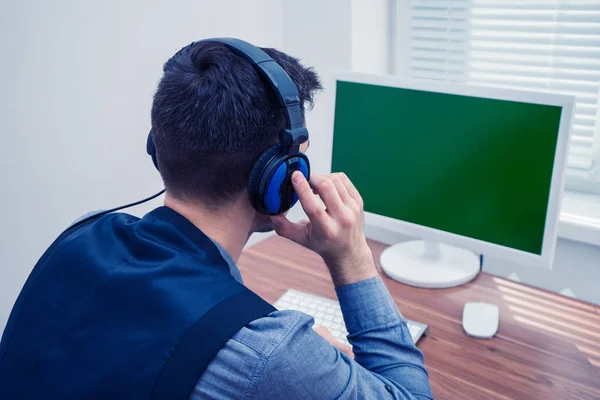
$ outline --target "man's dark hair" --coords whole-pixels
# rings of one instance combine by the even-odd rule
[[[152,133],[157,153],[158,167],[168,192],[177,198],[186,201],[200,201],[210,208],[219,208],[234,200],[241,192],[246,190],[252,165],[262,152],[278,142],[278,134],[286,125],[285,115],[272,90],[266,86],[250,62],[235,54],[224,45],[217,42],[199,42],[183,49],[167,61],[152,105]],[[314,92],[323,88],[314,70],[303,66],[298,59],[274,49],[261,48],[285,70],[296,85],[300,94],[303,114],[307,103],[312,108]]]

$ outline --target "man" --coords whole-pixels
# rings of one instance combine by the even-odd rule
[[[300,171],[291,176],[293,187],[310,221],[295,224],[282,215],[269,217],[258,213],[248,199],[247,188],[251,169],[260,154],[278,141],[278,134],[286,125],[285,115],[251,64],[220,42],[198,42],[181,50],[166,63],[152,106],[152,127],[158,167],[166,187],[165,205],[140,219],[117,212],[87,221],[65,232],[41,258],[22,291],[4,333],[0,350],[0,398],[170,398],[181,382],[194,377],[191,399],[414,399],[432,399],[422,354],[414,345],[406,325],[378,274],[363,232],[363,201],[346,175],[312,176],[309,183]],[[269,310],[268,314],[251,321],[227,339],[196,377],[196,361],[190,354],[203,354],[204,345],[189,346],[189,337],[198,332],[206,347],[214,346],[213,335],[229,321],[216,314],[203,329],[194,328],[221,303],[220,292],[241,284],[242,278],[236,264],[251,233],[272,230],[318,253],[327,264],[339,299],[353,350],[335,348],[312,329],[313,318],[299,312]],[[264,49],[287,73],[298,88],[304,114],[304,103],[312,105],[313,94],[322,87],[316,74],[294,58],[272,49]],[[188,329],[177,324],[190,323],[188,312],[199,309]],[[212,302],[215,308],[203,309],[203,302]],[[181,366],[174,375],[173,363]]]

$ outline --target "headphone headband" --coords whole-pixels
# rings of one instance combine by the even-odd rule
[[[236,54],[248,60],[253,66],[259,75],[264,78],[275,94],[279,103],[285,110],[287,124],[287,128],[281,132],[279,140],[281,145],[287,148],[291,147],[298,146],[308,140],[308,132],[304,125],[301,109],[301,100],[296,86],[287,73],[282,67],[265,52],[259,48],[249,43],[239,39],[233,38],[211,38],[193,42],[190,46],[202,42],[217,42],[225,45]]]

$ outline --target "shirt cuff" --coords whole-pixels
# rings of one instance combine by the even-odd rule
[[[399,323],[403,318],[387,289],[380,276],[348,285],[337,287],[336,291],[348,333],[352,334],[367,330],[376,328],[386,324],[390,324]]]

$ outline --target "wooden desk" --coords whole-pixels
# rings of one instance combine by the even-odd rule
[[[473,282],[457,288],[438,290],[412,288],[393,281],[381,274],[397,305],[406,318],[426,323],[430,326],[429,336],[421,339],[418,346],[424,353],[435,399],[473,399],[477,400],[498,399],[600,399],[600,307],[482,273]],[[289,287],[335,299],[335,293],[326,268],[319,256],[287,240],[275,237],[266,240],[244,251],[239,264],[246,284],[265,299],[274,303]],[[483,301],[497,304],[500,308],[500,322],[498,334],[491,340],[477,340],[466,336],[461,326],[463,304],[468,301]],[[377,262],[385,244],[370,242]]]

